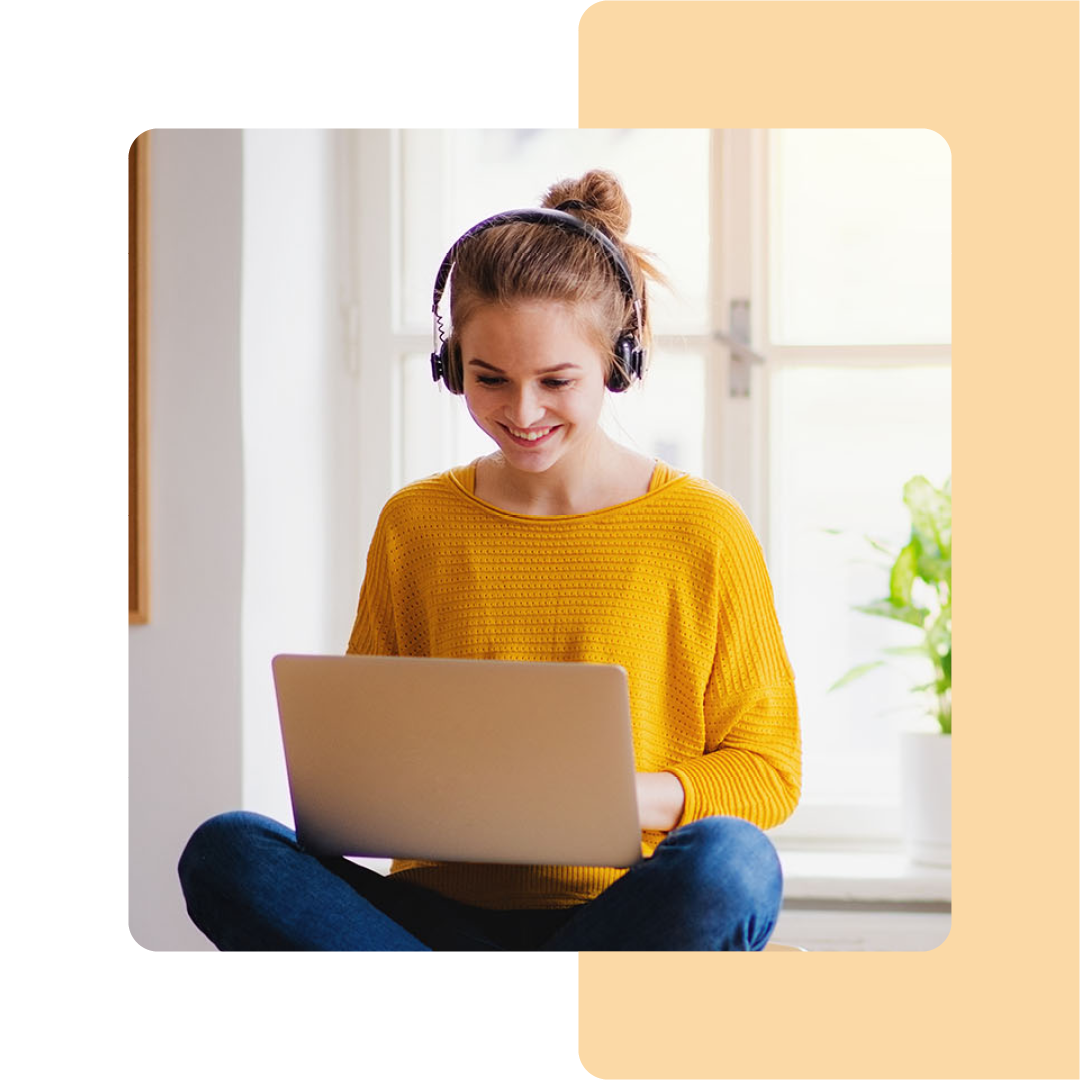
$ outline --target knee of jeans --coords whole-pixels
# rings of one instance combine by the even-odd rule
[[[765,910],[779,907],[782,891],[782,873],[776,850],[764,832],[746,820],[728,816],[716,816],[702,819],[681,828],[696,856],[691,861],[693,875],[704,888],[721,891],[732,902],[738,902],[753,910]]]
[[[217,815],[202,823],[191,836],[181,854],[178,866],[178,873],[185,890],[206,866],[236,859],[254,836],[271,833],[276,825],[272,820],[248,811],[235,811]]]

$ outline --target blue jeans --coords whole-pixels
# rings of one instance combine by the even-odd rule
[[[180,859],[179,872],[190,918],[221,950],[363,950],[367,951],[480,950],[760,950],[770,938],[781,903],[782,877],[775,849],[761,830],[738,817],[709,817],[674,830],[659,844],[651,858],[641,861],[592,901],[566,909],[492,910],[467,905],[393,876],[384,876],[343,858],[318,858],[299,847],[294,832],[271,819],[248,812],[233,812],[211,818],[194,833]]]

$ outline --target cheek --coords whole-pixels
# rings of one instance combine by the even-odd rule
[[[604,404],[607,392],[603,381],[597,380],[595,384],[590,385],[586,392],[582,395],[578,408],[579,413],[584,417],[595,420],[600,417]]]
[[[486,393],[482,390],[478,390],[474,387],[463,395],[467,410],[474,424],[483,431],[492,434],[497,426],[497,421],[493,416],[497,409],[497,394]]]
[[[465,399],[466,407],[470,415],[475,422],[481,423],[484,413],[481,403],[476,400],[471,394],[466,394]]]

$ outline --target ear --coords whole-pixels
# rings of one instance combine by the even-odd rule
[[[455,394],[463,394],[464,382],[461,349],[456,337],[452,337],[447,346],[447,376],[446,380],[448,388]]]

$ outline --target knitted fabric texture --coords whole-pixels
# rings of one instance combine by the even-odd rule
[[[474,496],[475,463],[406,486],[387,501],[374,534],[348,652],[359,654],[613,663],[627,669],[636,767],[640,771],[668,771],[680,779],[686,793],[681,825],[711,815],[738,815],[767,830],[789,816],[798,801],[801,777],[799,730],[793,673],[784,647],[762,549],[737,501],[717,487],[658,463],[648,493],[622,504],[588,513],[545,517],[509,513]],[[607,868],[446,863],[397,860],[390,872],[467,904],[499,909],[568,907],[592,899],[627,871]],[[648,830],[642,833],[643,854],[649,855],[665,834]]]

